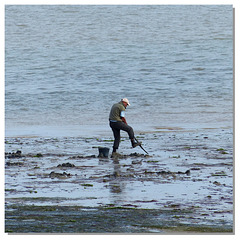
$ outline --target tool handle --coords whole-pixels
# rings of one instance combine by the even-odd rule
[[[135,142],[139,142],[136,138],[135,136],[134,139],[137,141]]]
[[[142,147],[141,143],[139,146],[140,146],[142,150],[148,154],[150,154]],[[139,142],[136,138],[135,136],[134,139],[138,142]]]

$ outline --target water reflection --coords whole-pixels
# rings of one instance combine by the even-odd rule
[[[113,162],[112,167],[113,165],[113,175],[112,173],[113,178],[112,181],[109,182],[110,193],[110,199],[113,201],[112,204],[117,205],[121,205],[124,201],[124,189],[126,184],[118,178],[122,177],[121,176],[121,166],[118,159],[114,159]]]

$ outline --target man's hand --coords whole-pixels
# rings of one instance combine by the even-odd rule
[[[127,123],[125,117],[120,118],[122,119],[122,123],[123,121],[127,126]]]

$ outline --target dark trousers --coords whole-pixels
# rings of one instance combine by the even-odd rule
[[[129,137],[129,139],[134,139],[134,132],[132,127],[122,122],[111,122],[110,120],[110,126],[112,129],[114,137],[114,140],[113,149],[118,149],[120,141],[120,130],[122,130],[128,133]]]

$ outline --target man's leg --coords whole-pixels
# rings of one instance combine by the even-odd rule
[[[128,133],[129,137],[129,138],[131,141],[132,147],[134,148],[142,144],[140,143],[142,142],[137,142],[135,141],[134,132],[132,127],[122,122],[118,122],[117,124],[117,128],[119,128],[119,129],[124,131]]]
[[[117,148],[118,149],[120,142],[120,129],[112,128],[113,133],[114,137],[113,152],[116,152]]]
[[[120,141],[120,130],[121,129],[117,128],[117,122],[110,122],[110,126],[113,132],[114,137],[113,152],[116,152],[117,148],[118,149]]]
[[[122,122],[118,122],[117,124],[117,128],[124,131],[128,133],[129,137],[129,139],[134,139],[134,132],[132,127]]]

